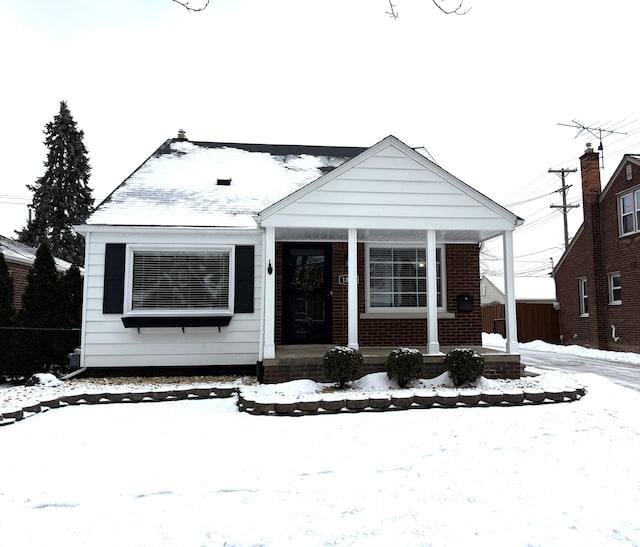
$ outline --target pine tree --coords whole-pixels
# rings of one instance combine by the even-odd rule
[[[22,326],[37,327],[58,327],[59,283],[54,259],[47,243],[43,242],[37,249],[35,261],[27,276],[27,285],[23,294],[23,305],[18,316],[19,322]]]
[[[8,367],[9,376],[29,378],[33,373],[50,370],[52,366],[62,364],[69,349],[61,348],[59,340],[61,332],[50,330],[58,327],[59,320],[60,286],[54,260],[47,243],[43,242],[37,249],[35,261],[27,276],[27,284],[23,296],[23,305],[17,317],[18,325],[23,328],[15,337],[15,359],[13,365]]]
[[[26,185],[33,193],[32,205],[33,217],[22,231],[18,232],[19,241],[37,248],[42,242],[47,242],[53,255],[79,265],[84,265],[84,239],[73,231],[73,226],[84,222],[93,209],[92,191],[88,184],[91,169],[88,160],[87,151],[83,142],[84,132],[78,129],[65,101],[60,101],[60,112],[45,127],[45,144],[48,149],[47,160],[43,163],[46,169],[45,174],[32,185]]]
[[[82,302],[83,280],[78,266],[72,265],[62,277],[59,281],[59,285],[58,326],[64,328],[78,328],[81,326],[82,314]]]

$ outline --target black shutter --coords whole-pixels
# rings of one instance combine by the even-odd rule
[[[125,274],[125,257],[126,245],[117,243],[107,243],[105,249],[104,285],[103,300],[103,314],[119,314],[123,313],[124,288]]]
[[[235,251],[235,292],[234,313],[254,313],[254,246],[236,246]]]

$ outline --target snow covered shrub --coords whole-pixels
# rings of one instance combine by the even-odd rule
[[[422,372],[423,358],[422,354],[417,348],[404,348],[393,349],[387,359],[386,364],[388,377],[397,381],[399,388],[405,388],[411,381],[419,378]]]
[[[323,358],[324,373],[328,379],[337,383],[342,390],[345,386],[346,382],[357,379],[361,367],[363,363],[363,357],[362,353],[355,349],[342,346],[335,346],[327,351]]]
[[[458,386],[475,381],[484,372],[484,357],[474,350],[466,348],[459,348],[451,351],[445,355],[444,363],[447,368],[449,375],[455,386]]]

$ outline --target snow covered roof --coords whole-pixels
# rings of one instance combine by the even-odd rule
[[[7,263],[20,264],[31,267],[35,261],[37,249],[14,240],[0,235],[0,250],[3,254]],[[54,257],[54,261],[58,272],[62,272],[66,271],[71,267],[71,263]]]
[[[367,148],[290,145],[275,145],[210,142],[194,142],[183,139],[169,139],[105,199],[88,219],[87,224],[154,226],[256,227],[255,215],[265,208],[359,154]]]
[[[556,295],[555,280],[550,277],[533,277],[517,276],[514,278],[515,298],[518,301],[548,301],[552,302],[556,300]],[[499,290],[504,294],[504,277],[496,276],[483,276]]]

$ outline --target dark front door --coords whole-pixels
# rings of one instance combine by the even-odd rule
[[[325,343],[331,341],[331,245],[311,244],[288,244],[283,247],[285,268],[283,282],[284,314],[283,321],[284,343]]]

